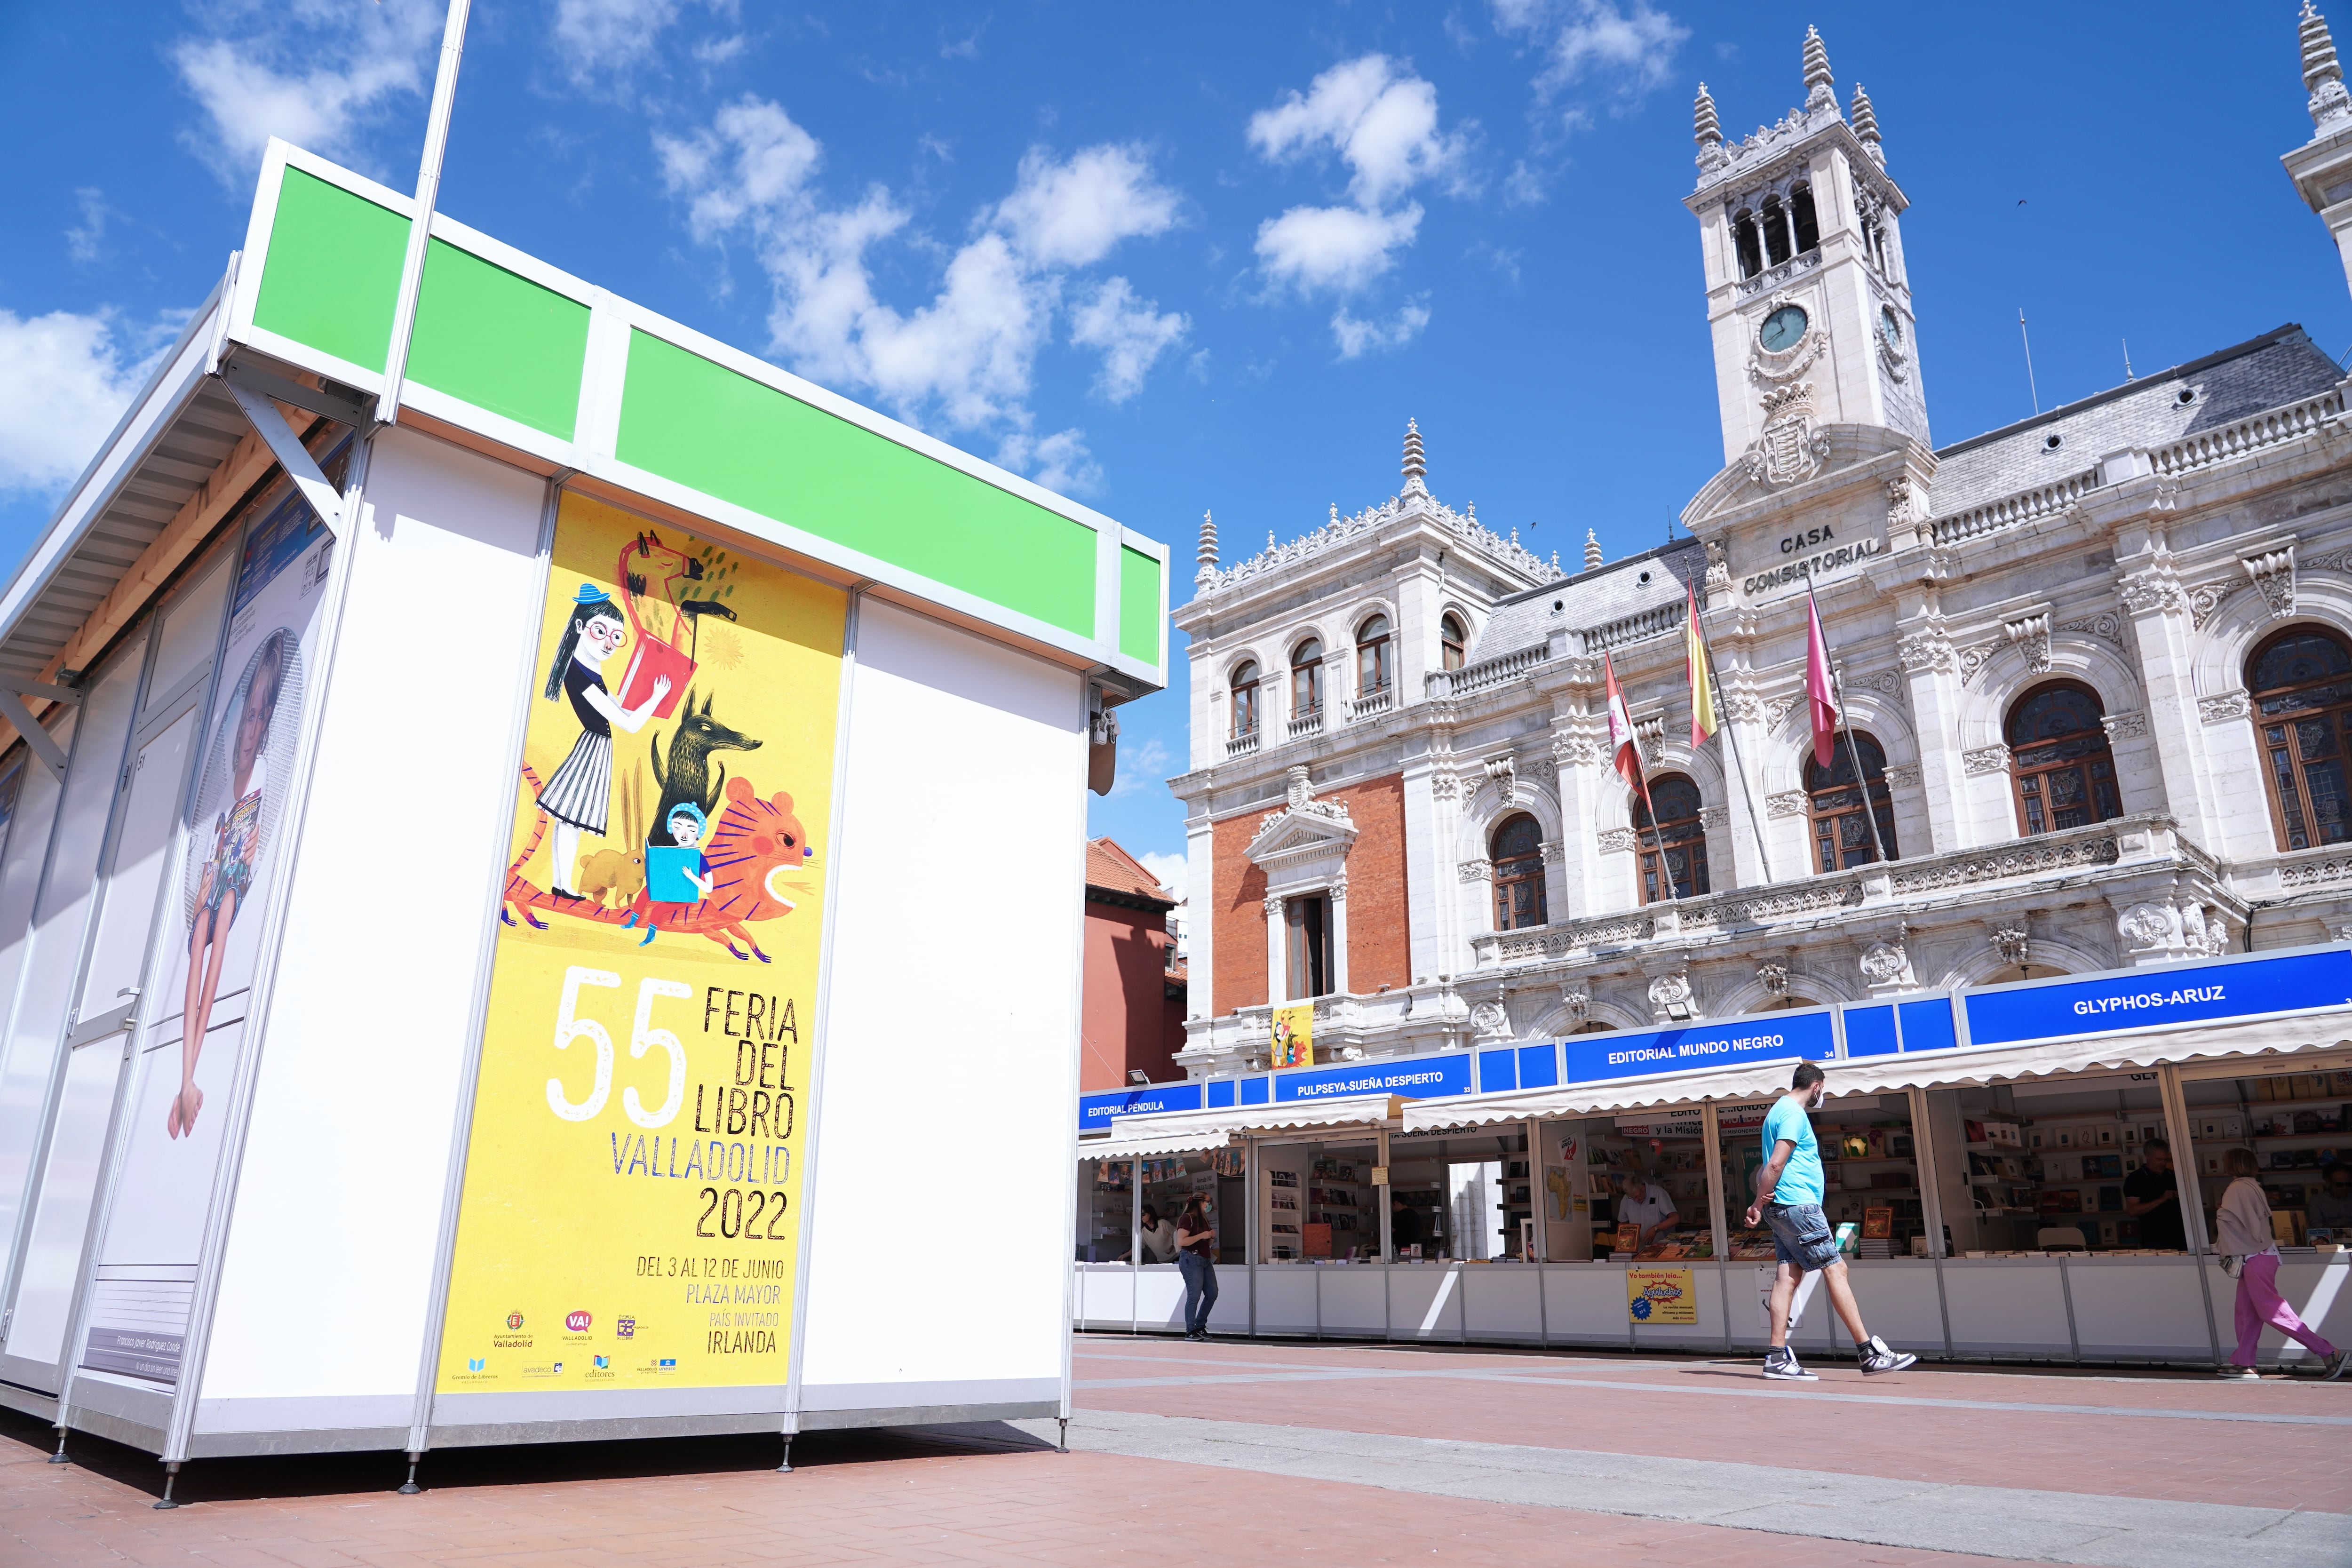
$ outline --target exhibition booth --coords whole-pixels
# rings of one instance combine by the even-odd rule
[[[1137,1239],[1137,1216],[1151,1195],[1200,1194],[1215,1200],[1222,1267],[1212,1332],[1720,1352],[1762,1347],[1773,1258],[1769,1233],[1745,1226],[1766,1113],[1800,1059],[1825,1067],[1831,1098],[1815,1116],[1827,1196],[1869,1325],[1897,1347],[1937,1358],[2211,1364],[2232,1344],[2233,1285],[2210,1247],[2226,1152],[2247,1148],[2258,1158],[2282,1252],[2279,1289],[2322,1334],[2352,1343],[2352,1239],[2325,1173],[2352,1152],[2352,949],[2326,946],[1777,1012],[1654,1030],[1490,1044],[1433,1056],[1172,1084],[1081,1098],[1077,1276],[1081,1328],[1153,1331],[1181,1327],[1182,1282]],[[1797,1327],[1799,1348],[1843,1353],[1843,1333],[1818,1293]],[[2308,1352],[2266,1330],[2262,1356],[2294,1365]]]
[[[1107,775],[1115,707],[1163,683],[1167,551],[1098,514],[436,215],[413,249],[411,198],[273,141],[244,247],[0,597],[0,1404],[180,1461],[215,1456],[1067,1415],[1071,1216],[1060,1205],[999,1205],[983,1290],[940,1314],[932,1248],[908,1245],[908,1218],[937,1206],[936,1170],[984,1168],[1003,1191],[1058,1191],[1075,1157],[1087,783]],[[910,993],[904,889],[933,881],[947,842],[988,845],[990,921],[1023,938],[1021,984],[989,943],[928,943]],[[412,314],[403,257],[424,257]],[[909,1008],[910,994],[988,1005]]]

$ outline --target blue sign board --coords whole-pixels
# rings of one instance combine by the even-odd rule
[[[1470,1054],[1455,1052],[1418,1058],[1355,1063],[1338,1068],[1299,1070],[1275,1074],[1275,1100],[1286,1102],[1368,1095],[1386,1095],[1414,1099],[1473,1092]]]
[[[1081,1095],[1079,1101],[1079,1130],[1081,1133],[1110,1131],[1114,1117],[1195,1110],[1202,1109],[1202,1083],[1192,1081],[1140,1086],[1129,1089]]]
[[[1565,1082],[1582,1082],[1738,1066],[1801,1058],[1822,1061],[1836,1055],[1831,1013],[1823,1011],[1800,1014],[1767,1014],[1735,1021],[1641,1033],[1609,1033],[1571,1037],[1562,1043],[1566,1058]]]
[[[2330,948],[2273,957],[2254,956],[2210,963],[2118,973],[2091,978],[2040,983],[1963,994],[1969,1046],[1983,1047],[2051,1038],[2352,1005],[2352,950]],[[1906,1047],[1913,1047],[1906,1016]]]

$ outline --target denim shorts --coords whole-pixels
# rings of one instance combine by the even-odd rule
[[[1838,1243],[1821,1206],[1813,1204],[1787,1205],[1767,1204],[1764,1215],[1773,1235],[1777,1261],[1791,1264],[1802,1272],[1823,1269],[1841,1256]]]

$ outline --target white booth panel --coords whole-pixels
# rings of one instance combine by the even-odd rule
[[[1543,1326],[1540,1276],[1537,1268],[1527,1265],[1491,1264],[1464,1268],[1461,1290],[1463,1319],[1466,1339],[1526,1342],[1540,1340]]]
[[[1635,1347],[1651,1350],[1685,1349],[1720,1350],[1724,1347],[1725,1309],[1725,1274],[1712,1260],[1691,1261],[1695,1322],[1685,1323],[1657,1321],[1630,1323],[1630,1307],[1621,1303],[1621,1310],[1627,1312]],[[1735,1279],[1745,1276],[1745,1268],[1735,1268]]]
[[[0,865],[0,983],[8,986],[0,1031],[0,1249],[10,1245],[52,1072],[59,1031],[18,1025],[26,998],[35,983],[29,958],[62,939],[63,927],[56,927],[48,943],[42,943],[32,912],[49,853],[60,788],[48,771],[27,762],[18,808]],[[62,748],[72,745],[72,719],[52,731]],[[0,1300],[6,1299],[5,1252],[0,1250]]]
[[[1463,1335],[1463,1264],[1443,1265],[1398,1265],[1391,1269],[1390,1334],[1391,1339],[1459,1342]]]
[[[2056,1260],[2048,1258],[1984,1259],[1946,1259],[1943,1275],[1953,1348],[1958,1355],[2070,1357],[2073,1352],[2063,1285]]]
[[[2212,1353],[2204,1302],[2200,1296],[2198,1265],[2189,1258],[2104,1258],[2095,1255],[2064,1263],[2082,1352],[2086,1356],[2206,1361]],[[2217,1296],[2215,1303],[2227,1342],[2227,1298]]]
[[[1386,1294],[1388,1268],[1379,1266],[1351,1265],[1317,1268],[1321,1294],[1320,1315],[1322,1330],[1326,1334],[1358,1338],[1384,1336],[1387,1327]]]
[[[53,1123],[52,1139],[42,1174],[37,1209],[33,1218],[0,1374],[53,1394],[59,1390],[58,1370],[73,1298],[79,1279],[87,1233],[123,1055],[123,1038],[118,1033],[73,1051]]]
[[[869,598],[860,607],[841,795],[836,905],[829,913],[830,987],[808,1169],[803,1398],[808,1408],[874,1408],[1060,1396],[1066,1363],[1070,1218],[1083,907],[1085,700],[1081,676]],[[978,1173],[966,1205],[991,1233],[969,1289],[942,1310],[934,1231],[941,1170]],[[919,916],[918,889],[978,912],[978,934],[939,930]]]
[[[1549,1266],[1543,1272],[1549,1342],[1555,1343],[1622,1346],[1628,1342],[1629,1325],[1626,1274],[1622,1264],[1598,1263]]]
[[[1255,1274],[1255,1328],[1259,1334],[1296,1335],[1318,1333],[1317,1271],[1313,1267],[1295,1265],[1262,1266]]]
[[[1250,1277],[1246,1268],[1239,1266],[1221,1266],[1215,1270],[1220,1293],[1209,1315],[1208,1325],[1212,1332],[1244,1335],[1249,1331],[1251,1302]],[[1175,1326],[1181,1331],[1182,1325],[1182,1293],[1180,1275],[1176,1295]]]
[[[1183,1326],[1184,1289],[1180,1268],[1172,1265],[1148,1265],[1137,1271],[1135,1324],[1139,1329],[1181,1331]],[[1211,1317],[1222,1326],[1236,1313],[1243,1331],[1247,1331],[1249,1299],[1249,1272],[1242,1267],[1219,1269],[1221,1295]]]
[[[1943,1309],[1938,1289],[1937,1262],[1923,1258],[1858,1261],[1849,1265],[1849,1279],[1867,1328],[1897,1350],[1942,1356],[1946,1343]],[[1819,1315],[1830,1346],[1842,1354],[1852,1355],[1853,1341],[1826,1301],[1826,1292],[1817,1288],[1815,1296],[1822,1298]]]
[[[2339,1349],[2352,1349],[2352,1254],[2317,1255],[2298,1251],[2284,1258],[2274,1281],[2282,1297],[2311,1328]],[[2276,1330],[2266,1328],[2258,1345],[2258,1359],[2265,1364],[2276,1359],[2291,1364],[2305,1364],[2315,1359],[2304,1346]],[[2228,1280],[2215,1271],[2215,1317],[2225,1357],[2235,1346],[2234,1307],[2235,1281]]]
[[[1100,1330],[1125,1330],[1132,1327],[1136,1297],[1133,1268],[1126,1266],[1077,1266],[1076,1284],[1078,1290],[1076,1317],[1079,1328]]]
[[[546,488],[540,479],[403,428],[377,436],[352,540],[353,559],[283,933],[202,1390],[215,1424],[244,1409],[267,1427],[314,1423],[269,1402],[305,1396],[414,1395],[425,1333],[440,1310],[430,1297],[452,1135],[464,1089],[475,993],[518,785],[511,742],[512,694],[535,647],[541,569],[536,559]],[[289,1289],[288,1237],[300,1237],[300,1289]],[[458,723],[444,741],[415,728],[437,712]],[[378,1425],[385,1407],[372,1404],[353,1424]]]

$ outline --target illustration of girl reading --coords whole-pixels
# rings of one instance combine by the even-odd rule
[[[602,838],[606,833],[613,781],[613,725],[635,734],[667,697],[674,684],[666,677],[656,678],[646,700],[635,709],[624,708],[610,693],[602,676],[604,664],[628,638],[624,613],[602,587],[583,582],[553,658],[542,694],[547,701],[568,696],[582,728],[581,735],[537,798],[537,805],[555,822],[551,891],[558,900],[577,900],[583,896],[575,886],[582,832]]]
[[[213,819],[209,858],[198,872],[190,922],[188,971],[184,1003],[181,1086],[167,1112],[167,1132],[173,1139],[191,1132],[204,1100],[194,1077],[224,968],[230,931],[247,897],[276,805],[268,756],[280,698],[296,655],[294,633],[281,627],[272,632],[252,656],[232,709],[234,730],[215,733],[214,757],[199,800],[218,798],[222,741],[229,740],[226,803]]]
[[[691,802],[676,805],[666,822],[673,846],[646,846],[647,900],[646,932],[639,945],[648,945],[658,933],[659,921],[688,912],[692,905],[710,896],[714,881],[711,864],[699,847],[708,826],[704,811]],[[625,928],[635,921],[635,911],[623,923]]]

